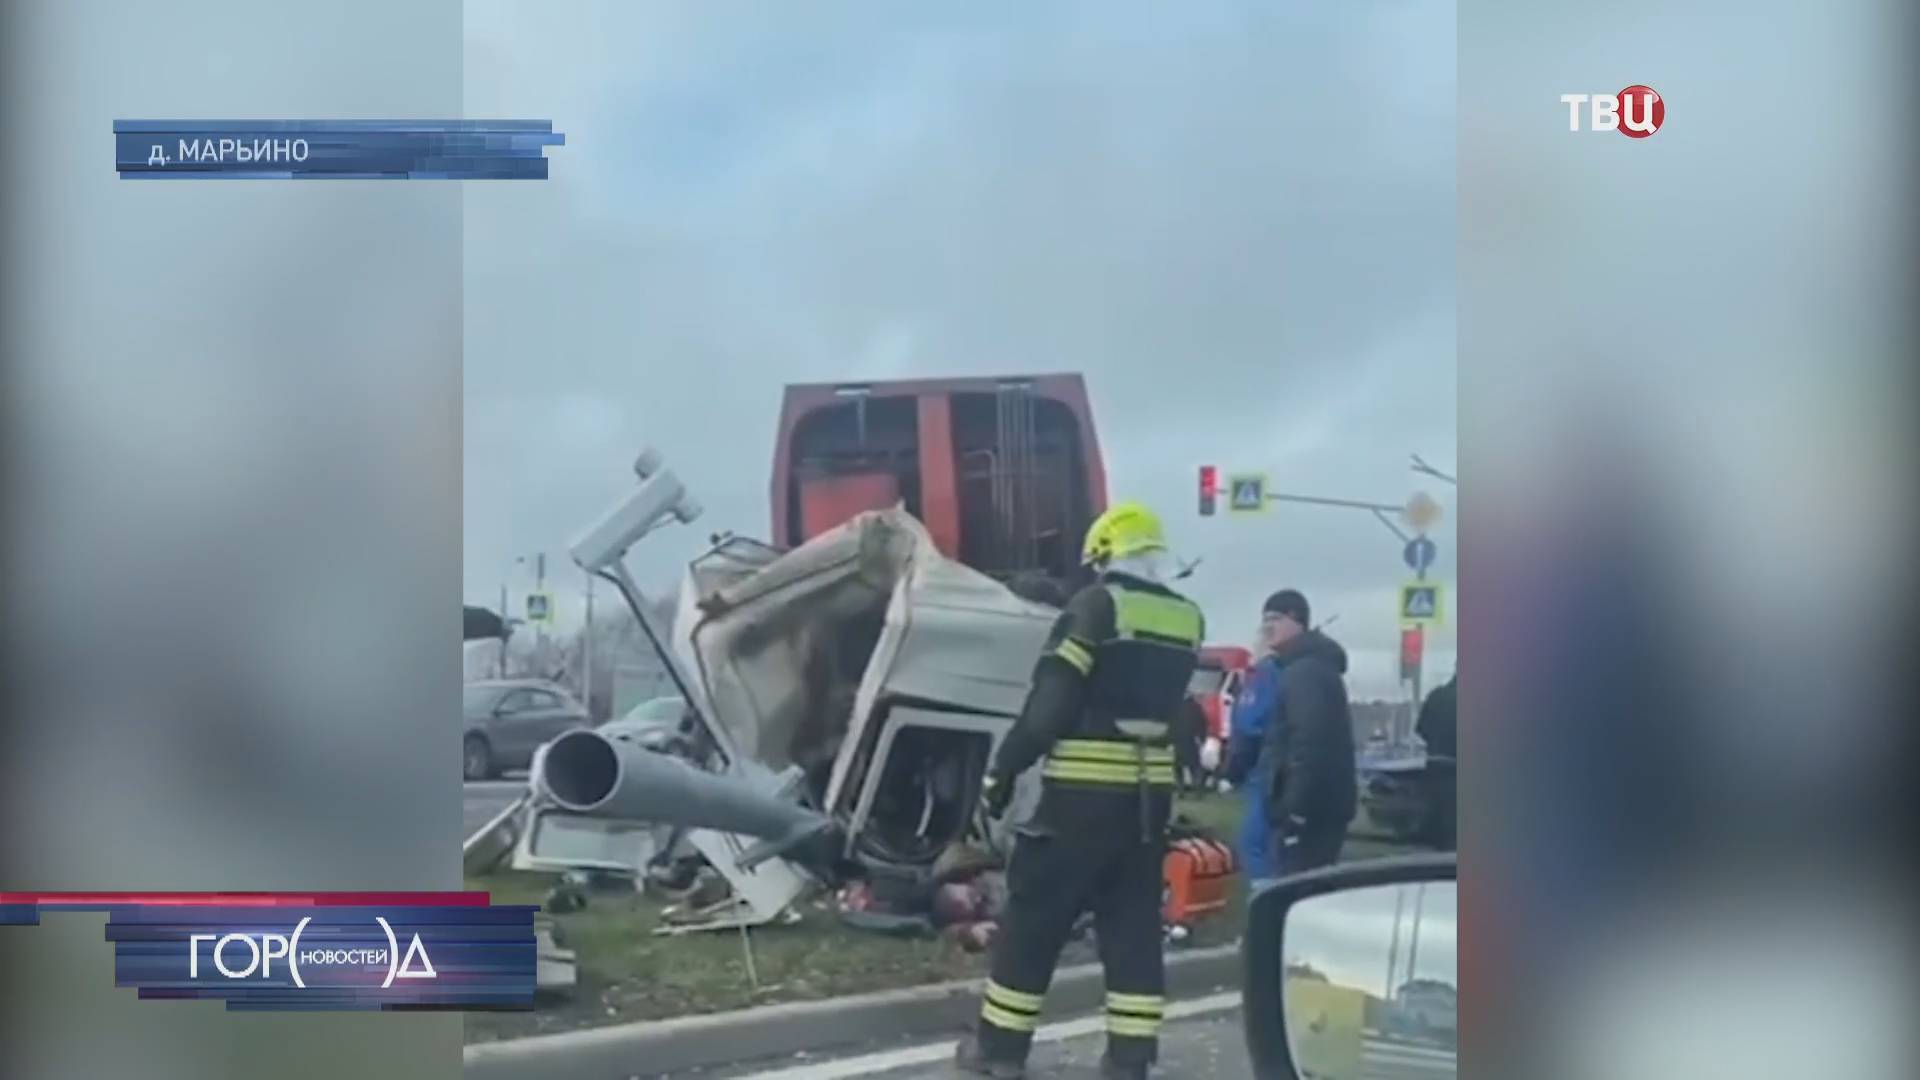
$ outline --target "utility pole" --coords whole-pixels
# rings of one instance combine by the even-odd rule
[[[593,718],[593,585],[593,572],[587,571],[586,576],[585,611],[585,621],[582,637],[582,697],[588,709],[589,719]]]
[[[1410,982],[1417,978],[1417,959],[1426,885],[1422,883],[1416,887],[1405,981]]]
[[[508,641],[510,616],[508,606],[508,584],[503,580],[500,590],[500,602],[499,609],[501,634],[497,665],[496,677],[502,679],[506,678]]]
[[[542,670],[536,674],[541,678],[546,678],[549,673],[545,669],[548,663],[547,642],[545,625],[543,621],[536,633],[536,651]],[[536,581],[535,592],[544,595],[544,579],[546,564],[545,553],[536,553]]]
[[[1390,941],[1386,981],[1383,988],[1383,999],[1389,1002],[1393,1000],[1393,986],[1397,971],[1400,936],[1406,897],[1406,886],[1399,886],[1395,888],[1396,905]]]
[[[1405,728],[1397,742],[1408,743],[1417,727],[1419,712],[1422,705],[1422,678],[1424,666],[1424,647],[1425,627],[1418,627],[1421,635],[1420,641],[1421,645],[1420,653],[1412,667],[1411,673],[1411,700]],[[1416,566],[1416,580],[1424,582],[1427,575],[1425,566]]]
[[[523,565],[526,561],[525,556],[516,556],[501,584],[499,612],[501,627],[501,633],[497,677],[503,679],[507,677],[509,652],[509,641],[513,620],[510,613],[509,584],[507,578],[512,576],[511,566]]]

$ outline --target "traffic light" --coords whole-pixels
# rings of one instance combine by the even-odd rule
[[[1424,634],[1422,628],[1417,626],[1402,627],[1400,656],[1401,676],[1403,680],[1417,679],[1421,668],[1423,657]]]
[[[1216,509],[1216,502],[1218,491],[1218,475],[1216,467],[1211,465],[1202,465],[1199,471],[1199,512],[1201,516],[1214,516]]]

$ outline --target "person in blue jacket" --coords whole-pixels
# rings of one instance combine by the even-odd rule
[[[1245,806],[1238,846],[1243,873],[1253,889],[1278,876],[1273,864],[1272,838],[1267,809],[1267,790],[1270,773],[1259,759],[1268,726],[1275,718],[1281,668],[1275,656],[1269,651],[1249,670],[1236,697],[1230,718],[1229,735],[1222,772],[1224,778],[1243,794]]]
[[[1261,636],[1265,654],[1254,667],[1233,712],[1225,778],[1243,789],[1247,803],[1239,841],[1242,861],[1250,887],[1256,890],[1269,880],[1335,862],[1355,807],[1350,714],[1341,680],[1347,669],[1347,655],[1338,644],[1312,628],[1307,599],[1296,590],[1283,589],[1270,596],[1263,606]]]

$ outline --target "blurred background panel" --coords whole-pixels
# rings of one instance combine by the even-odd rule
[[[1894,1],[1529,4],[1463,0],[1459,7],[1460,128],[1461,588],[1482,597],[1463,624],[1462,765],[1463,1057],[1478,1077],[1911,1076],[1910,1018],[1917,1010],[1904,919],[1913,849],[1902,824],[1911,789],[1914,395],[1912,123],[1913,5]],[[1666,125],[1648,138],[1570,128],[1562,94],[1613,94],[1640,83],[1664,96]]]
[[[0,32],[4,289],[0,399],[4,495],[5,695],[0,738],[0,889],[458,889],[459,777],[444,732],[460,658],[451,633],[460,577],[461,186],[435,183],[134,183],[115,178],[110,123],[134,117],[456,117],[462,112],[461,4],[447,0],[279,5],[195,0],[178,4],[6,4]],[[51,915],[41,927],[0,931],[0,1072],[11,1077],[451,1076],[458,1067],[459,1016],[229,1015],[212,1006],[143,1002],[115,987],[100,916]]]

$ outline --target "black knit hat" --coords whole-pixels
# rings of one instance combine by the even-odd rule
[[[1310,625],[1310,607],[1304,595],[1294,589],[1282,589],[1268,597],[1263,607],[1263,614],[1273,614],[1284,615],[1291,618],[1301,626],[1306,627]]]

